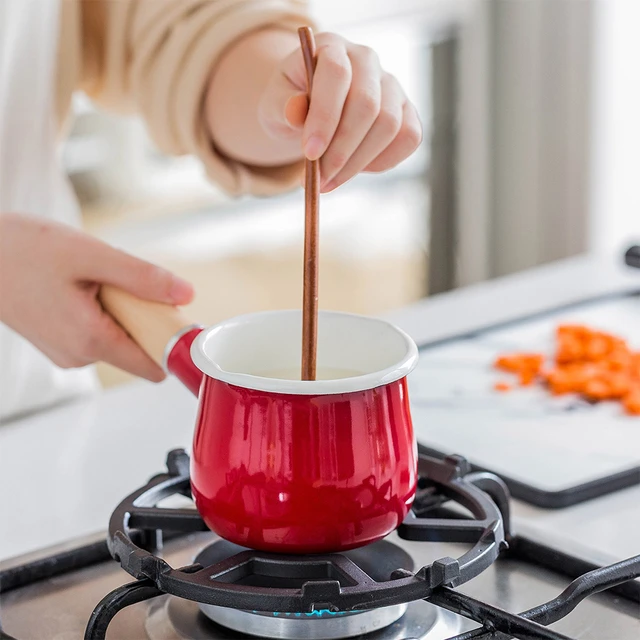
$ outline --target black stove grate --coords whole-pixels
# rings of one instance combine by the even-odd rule
[[[167,593],[205,603],[259,611],[308,612],[315,610],[352,611],[385,606],[423,599],[480,623],[482,627],[449,640],[517,638],[523,640],[571,640],[545,626],[563,617],[589,595],[623,584],[640,576],[640,557],[590,572],[578,578],[554,600],[517,615],[478,601],[451,588],[474,577],[494,562],[511,540],[514,556],[522,547],[532,552],[520,539],[511,537],[508,489],[500,479],[490,473],[471,473],[467,462],[459,456],[451,456],[443,460],[422,456],[419,460],[419,486],[412,511],[398,530],[400,537],[412,540],[462,542],[473,542],[473,548],[459,559],[442,558],[414,572],[403,566],[391,572],[388,580],[374,580],[345,554],[331,554],[324,556],[282,556],[250,550],[243,550],[206,567],[198,564],[176,570],[152,553],[161,531],[198,531],[207,529],[196,511],[189,509],[163,509],[156,506],[164,497],[178,493],[189,496],[189,460],[183,450],[170,452],[167,462],[168,473],[154,477],[149,484],[125,499],[114,512],[110,523],[108,543],[111,553],[137,581],[123,586],[106,596],[93,612],[86,631],[85,640],[102,640],[113,616],[123,607]],[[299,583],[304,576],[328,576],[332,578],[303,581],[299,588],[254,587],[236,583],[259,572],[289,577]],[[464,506],[473,515],[466,519],[445,506],[452,502]],[[637,597],[637,590],[629,589],[626,596]],[[146,540],[147,550],[133,541]]]
[[[111,519],[108,540],[0,573],[0,593],[106,560],[109,551],[136,580],[120,587],[103,598],[91,615],[85,634],[85,640],[104,640],[110,621],[122,608],[168,593],[188,599],[242,609],[303,612],[315,610],[352,611],[423,599],[477,622],[482,626],[448,640],[572,640],[546,627],[569,613],[585,598],[608,588],[640,604],[640,556],[599,569],[519,536],[511,536],[508,492],[502,480],[488,473],[471,473],[465,460],[455,455],[443,460],[419,457],[420,483],[412,511],[398,531],[401,537],[412,540],[472,542],[473,550],[458,559],[442,558],[414,573],[400,557],[389,557],[389,566],[376,573],[348,553],[322,556],[281,556],[233,547],[228,557],[202,553],[197,560],[203,563],[175,569],[153,554],[165,539],[208,529],[194,509],[168,509],[156,506],[164,498],[177,493],[190,497],[189,460],[183,450],[170,452],[167,462],[168,472],[157,476],[118,506]],[[452,588],[474,577],[497,559],[498,553],[553,569],[576,579],[555,599],[519,614],[510,613],[467,596]],[[293,577],[296,588],[271,588],[246,584],[269,584],[268,580],[246,581],[252,572],[262,578],[274,574]],[[464,506],[471,514],[471,519],[448,507],[452,502]],[[0,640],[15,640],[0,629]],[[391,571],[393,562],[401,566]],[[389,580],[381,579],[387,571]]]
[[[460,558],[441,558],[415,572],[400,567],[384,581],[375,581],[345,554],[303,556],[281,555],[251,550],[244,550],[212,565],[174,569],[163,560],[134,542],[131,534],[143,532],[153,548],[153,537],[160,531],[190,532],[208,530],[195,509],[169,509],[156,506],[159,502],[175,494],[190,495],[189,460],[183,449],[170,452],[167,463],[168,473],[156,476],[144,487],[129,496],[115,510],[110,520],[108,543],[112,555],[130,575],[140,580],[150,580],[159,591],[202,603],[265,612],[310,612],[320,609],[335,611],[355,611],[389,606],[426,598],[440,585],[457,586],[473,578],[493,563],[507,545],[503,523],[509,524],[507,491],[500,480],[488,474],[470,474],[466,460],[455,455],[440,461],[423,455],[419,461],[420,486],[416,500],[417,505],[397,531],[401,537],[413,540],[462,542],[472,543],[473,547]],[[327,567],[331,568],[332,577],[308,579],[298,588],[250,587],[242,583],[250,575],[278,575],[299,581],[309,576],[322,576]],[[466,508],[474,518],[465,519],[458,516],[430,517],[429,508],[445,501],[454,502]],[[495,496],[496,503],[474,483],[491,490]],[[504,516],[496,504],[505,510]]]
[[[640,575],[640,555],[612,565],[591,571],[574,580],[566,589],[553,600],[516,615],[485,604],[459,592],[443,587],[430,597],[428,601],[483,624],[481,628],[461,634],[448,640],[507,640],[514,637],[524,640],[565,639],[567,637],[544,627],[566,616],[587,597],[635,579]]]

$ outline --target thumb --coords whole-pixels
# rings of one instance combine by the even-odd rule
[[[309,102],[306,94],[296,94],[287,101],[285,108],[285,118],[291,127],[299,129],[302,129],[306,120],[309,107]]]
[[[84,245],[85,258],[83,261],[85,265],[81,278],[102,284],[110,284],[126,291],[142,299],[169,304],[180,305],[187,304],[192,301],[194,294],[193,288],[190,283],[162,268],[133,256],[99,241],[95,240]]]
[[[301,136],[308,109],[308,101],[307,96],[303,89],[296,85],[284,74],[277,74],[268,85],[259,103],[259,112],[261,125],[267,134],[276,139],[297,137]]]

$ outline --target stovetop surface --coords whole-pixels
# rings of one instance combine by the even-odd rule
[[[0,513],[19,514],[20,527],[11,518],[0,518],[0,558],[6,558],[43,545],[105,528],[110,513],[123,496],[150,478],[168,449],[189,444],[196,404],[174,380],[159,387],[139,383],[87,401],[70,405],[2,427],[0,438],[0,477],[11,490],[0,494]],[[610,273],[599,264],[584,260],[538,270],[533,274],[428,301],[390,317],[422,343],[449,339],[475,329],[524,317],[580,297],[613,293]],[[639,485],[564,510],[543,510],[514,500],[512,506],[516,531],[558,550],[600,565],[637,553]],[[94,607],[109,591],[132,579],[118,564],[110,560],[0,595],[0,617],[4,631],[20,640],[70,640],[83,637],[87,621]],[[493,566],[456,590],[509,611],[520,612],[557,596],[571,579],[521,560],[501,558]],[[640,606],[605,592],[589,598],[551,628],[579,640],[630,640],[640,637]],[[108,640],[145,639],[149,608],[162,606],[161,598],[132,606],[118,613],[109,627]],[[466,545],[401,541],[395,534],[389,537],[412,555],[417,567],[446,556],[459,557]],[[164,557],[174,567],[190,564],[199,551],[216,538],[208,532],[167,542]],[[55,553],[54,548],[0,563],[0,570]],[[420,635],[393,635],[391,626],[383,635],[367,636],[367,640],[425,640]],[[424,421],[425,434],[418,433],[419,440],[436,440],[434,414]],[[203,638],[238,638],[230,632],[209,628]],[[472,458],[476,447],[465,437],[466,446],[457,452]],[[30,466],[22,458],[6,452],[30,450]],[[473,622],[457,617],[461,630],[475,627]],[[527,399],[527,395],[506,399],[505,407]],[[83,545],[90,541],[85,537],[63,546]],[[519,348],[523,334],[506,346]],[[637,290],[637,276],[627,286]],[[492,375],[488,368],[481,371],[483,377]],[[149,442],[148,431],[153,428],[154,438]],[[534,458],[546,460],[544,452]],[[639,307],[631,309],[635,319]],[[508,299],[509,313],[503,310]],[[41,446],[32,449],[34,440]]]
[[[2,596],[0,613],[4,631],[20,640],[70,640],[83,637],[85,627],[92,610],[106,593],[131,579],[114,561],[107,561],[100,564],[10,592]],[[563,590],[571,581],[554,573],[520,561],[501,559],[480,575],[457,589],[469,595],[513,612],[519,612],[551,599]],[[630,601],[607,594],[600,594],[587,599],[565,618],[551,627],[575,639],[608,640],[636,640],[640,631],[640,607]],[[110,625],[107,637],[114,640],[142,640],[148,637],[146,626],[149,608],[158,608],[158,601],[134,605],[118,613]],[[394,533],[389,538],[411,554],[418,567],[444,556],[458,557],[468,545],[455,544],[412,542],[400,539]],[[214,534],[202,533],[167,542],[163,556],[173,567],[191,564],[198,551],[215,540]],[[218,628],[215,634],[202,635],[202,639],[238,638],[242,636]],[[409,640],[393,634],[392,626],[387,632],[372,636],[370,640]],[[465,619],[457,617],[461,631],[477,626]],[[425,602],[416,606],[427,606]]]

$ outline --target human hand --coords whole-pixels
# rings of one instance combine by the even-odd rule
[[[72,228],[37,218],[14,214],[1,214],[0,219],[0,320],[27,339],[59,366],[66,368],[80,367],[100,360],[157,383],[165,377],[162,369],[133,342],[124,331],[102,308],[97,298],[101,283],[109,283],[144,299],[176,305],[189,303],[194,296],[191,285],[161,268],[138,259]]]
[[[321,192],[331,191],[360,172],[380,172],[392,168],[414,152],[422,140],[422,128],[415,108],[408,99],[396,78],[382,69],[377,56],[372,49],[352,43],[335,34],[324,33],[316,35],[317,59],[310,104],[306,92],[306,73],[301,52],[298,48],[282,60],[270,79],[259,102],[259,119],[265,132],[273,138],[286,140],[301,138],[305,156],[312,160],[320,158]]]

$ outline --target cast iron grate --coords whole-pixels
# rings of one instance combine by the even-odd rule
[[[102,640],[112,617],[124,607],[167,593],[204,603],[258,611],[309,612],[316,610],[355,611],[424,599],[480,623],[482,627],[449,640],[498,639],[571,640],[545,626],[565,616],[589,595],[626,583],[640,576],[640,556],[582,575],[554,600],[517,615],[479,601],[452,589],[476,576],[494,562],[510,541],[530,555],[534,553],[526,543],[511,537],[508,490],[500,479],[490,473],[470,473],[468,463],[460,456],[449,456],[443,460],[422,456],[419,460],[420,482],[413,509],[398,530],[400,537],[411,540],[473,543],[472,549],[460,558],[441,558],[415,572],[402,567],[390,572],[388,580],[374,580],[345,554],[330,554],[323,556],[282,556],[249,550],[243,550],[206,567],[198,564],[176,569],[152,553],[165,533],[207,531],[205,524],[194,509],[167,509],[156,506],[165,498],[178,493],[190,497],[189,460],[184,450],[171,451],[167,460],[167,473],[156,476],[145,486],[124,500],[114,512],[110,521],[108,543],[111,554],[137,581],[122,586],[106,596],[93,612],[85,633],[86,640]],[[270,574],[289,579],[297,588],[259,586]],[[451,502],[464,506],[473,517],[467,519],[444,507]],[[545,549],[536,549],[536,557],[544,564]],[[625,595],[637,598],[637,589],[629,589]]]
[[[493,563],[502,549],[507,547],[503,523],[508,523],[508,500],[506,489],[499,479],[488,474],[470,474],[466,460],[454,455],[443,460],[421,457],[419,461],[420,486],[415,508],[397,531],[401,537],[414,540],[465,542],[473,544],[472,548],[458,559],[447,557],[439,559],[415,572],[399,567],[384,581],[375,581],[345,554],[302,556],[281,555],[251,550],[242,551],[205,568],[198,565],[177,569],[133,541],[131,533],[142,531],[151,549],[159,532],[176,531],[185,532],[206,531],[207,527],[194,509],[174,509],[158,507],[158,503],[175,494],[190,495],[188,455],[180,449],[170,452],[167,462],[168,473],[156,476],[144,487],[127,497],[114,511],[109,526],[108,546],[113,556],[127,572],[137,579],[150,581],[159,591],[207,604],[268,612],[311,612],[315,610],[350,611],[377,608],[427,598],[434,589],[443,585],[455,587],[473,578]],[[293,579],[323,574],[327,567],[342,578],[310,579],[297,588],[279,588],[239,584],[240,579],[252,573],[268,570]],[[445,501],[455,502],[466,508],[474,518],[432,517],[427,513]]]
[[[176,569],[153,554],[164,538],[207,529],[194,509],[168,509],[156,506],[163,498],[177,494],[190,497],[188,459],[183,450],[170,452],[167,462],[168,472],[157,476],[120,504],[112,516],[107,543],[97,543],[0,573],[0,593],[103,561],[108,550],[136,580],[120,587],[104,597],[92,613],[84,635],[87,640],[104,640],[111,619],[123,608],[167,593],[201,602],[261,611],[306,612],[322,609],[352,611],[423,599],[480,623],[480,627],[448,640],[507,640],[571,640],[546,626],[569,614],[584,598],[609,588],[623,596],[640,603],[640,555],[604,568],[596,568],[534,542],[510,533],[508,492],[500,479],[488,473],[471,473],[465,460],[454,455],[444,460],[422,457],[419,462],[420,482],[413,510],[398,531],[400,536],[411,540],[472,542],[474,548],[459,559],[442,558],[414,573],[398,558],[396,571],[393,558],[381,574],[363,570],[364,565],[349,558],[349,553],[323,556],[285,556],[242,550],[206,566],[198,564]],[[509,541],[509,556],[559,571],[576,579],[557,598],[517,615],[464,595],[452,588],[474,577],[495,561]],[[460,514],[446,509],[446,504],[453,502],[466,507],[472,518],[461,519]],[[276,574],[288,588],[273,588],[268,577]],[[13,639],[0,629],[0,640]],[[388,571],[388,580],[380,579]]]

